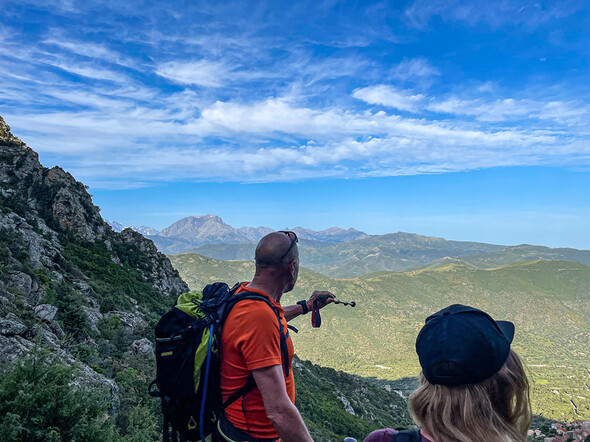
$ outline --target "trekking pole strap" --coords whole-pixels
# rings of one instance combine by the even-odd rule
[[[321,318],[319,304],[319,297],[314,300],[313,304],[312,317],[312,326],[315,328],[319,328],[321,325]]]

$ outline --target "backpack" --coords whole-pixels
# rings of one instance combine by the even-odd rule
[[[160,398],[164,417],[163,428],[163,441],[168,442],[172,433],[172,442],[190,440],[204,440],[214,429],[217,419],[225,408],[247,393],[256,386],[252,374],[243,387],[223,403],[220,385],[220,348],[222,327],[232,308],[239,302],[247,299],[265,302],[273,311],[277,317],[280,334],[280,345],[285,376],[289,376],[289,361],[286,340],[289,334],[284,332],[279,312],[266,297],[254,292],[245,292],[234,294],[241,285],[237,284],[231,289],[224,283],[215,283],[206,286],[202,292],[194,291],[180,295],[172,309],[163,315],[155,327],[156,347],[156,378],[150,385],[148,391],[151,396]]]
[[[398,431],[394,434],[393,438],[393,442],[421,442],[420,430],[406,429]]]

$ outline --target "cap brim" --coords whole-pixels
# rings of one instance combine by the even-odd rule
[[[512,342],[514,337],[515,331],[515,327],[513,323],[508,321],[496,321],[496,323],[500,329],[502,333],[511,344]]]

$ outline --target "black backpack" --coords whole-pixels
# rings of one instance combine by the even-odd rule
[[[402,429],[395,434],[394,434],[393,438],[393,442],[421,442],[420,430],[406,429]]]
[[[241,284],[237,284],[230,290],[226,283],[215,283],[205,287],[202,292],[194,291],[180,295],[173,308],[162,316],[155,329],[156,343],[156,379],[149,385],[149,395],[161,398],[161,406],[164,417],[163,432],[163,441],[204,440],[214,429],[217,419],[226,407],[256,387],[252,374],[246,384],[226,401],[222,401],[220,385],[220,348],[222,327],[230,311],[238,302],[247,299],[265,302],[273,311],[277,317],[280,333],[280,344],[285,375],[289,376],[289,361],[286,340],[288,336],[280,320],[280,314],[267,298],[256,292],[245,292],[234,294]]]

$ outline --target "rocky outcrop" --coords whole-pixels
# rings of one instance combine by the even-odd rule
[[[130,348],[132,354],[142,356],[148,358],[154,356],[154,348],[152,342],[145,338],[143,338],[133,342]]]
[[[42,320],[49,322],[53,321],[58,309],[54,306],[49,304],[43,304],[37,306],[34,311],[37,317]]]
[[[0,318],[0,334],[8,337],[13,336],[18,336],[23,334],[27,331],[27,327],[13,314],[9,314],[6,318]]]
[[[11,133],[8,126],[0,116],[0,171],[1,195],[0,204],[11,210],[0,214],[0,229],[11,229],[18,232],[27,248],[30,264],[35,269],[46,268],[54,270],[61,260],[59,256],[63,246],[58,239],[58,233],[66,233],[78,241],[97,242],[104,242],[112,253],[113,262],[120,262],[121,247],[129,249],[125,253],[144,253],[146,265],[136,269],[142,276],[144,280],[166,295],[174,295],[188,290],[188,286],[184,283],[165,256],[158,252],[152,241],[129,229],[121,233],[117,233],[102,219],[99,208],[92,203],[92,199],[85,186],[79,182],[70,174],[59,167],[48,169],[41,166],[37,154]],[[24,284],[22,288],[29,290]]]
[[[60,167],[46,168],[40,164],[37,153],[13,135],[4,120],[0,116],[0,362],[14,363],[17,359],[32,351],[38,343],[47,348],[61,362],[77,367],[75,385],[99,387],[108,391],[112,413],[119,408],[119,390],[115,382],[105,376],[102,368],[80,362],[79,357],[85,352],[87,360],[100,361],[96,356],[101,346],[108,349],[132,344],[129,348],[130,357],[153,358],[153,345],[145,338],[148,322],[154,320],[154,305],[166,305],[166,297],[188,291],[188,287],[172,267],[168,258],[157,250],[152,241],[129,229],[118,234],[102,218],[85,186]],[[110,329],[111,334],[102,334],[101,321],[117,316],[119,329]],[[110,270],[111,280],[100,273]],[[141,297],[145,291],[151,305]],[[117,335],[122,330],[123,336]]]
[[[129,246],[134,246],[147,258],[147,265],[143,268],[139,269],[145,281],[149,283],[164,293],[172,295],[183,293],[189,290],[188,286],[180,277],[178,273],[172,266],[169,260],[159,251],[151,240],[146,240],[140,233],[128,228],[119,233],[119,239],[125,244]]]

